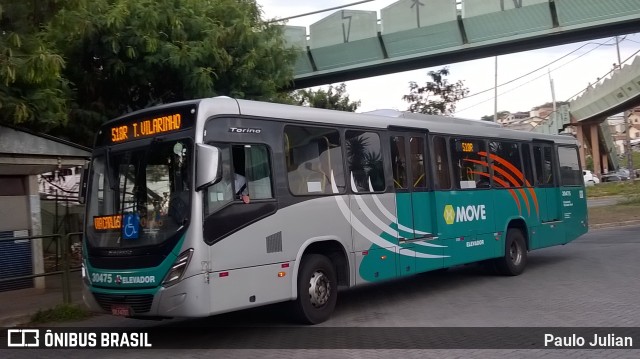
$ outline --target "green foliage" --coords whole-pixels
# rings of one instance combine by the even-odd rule
[[[321,89],[315,90],[299,90],[293,93],[291,102],[300,105],[318,108],[338,110],[342,111],[355,112],[360,105],[362,101],[350,101],[349,96],[346,92],[346,84],[342,83],[335,87],[332,85],[326,90]]]
[[[158,104],[219,95],[261,100],[279,99],[278,89],[288,86],[293,77],[292,65],[296,55],[294,50],[286,47],[280,24],[265,22],[256,0],[139,0],[0,0],[0,26],[3,31],[0,35],[0,120],[61,136],[86,145],[92,145],[93,133],[102,122],[129,112]]]
[[[592,171],[594,171],[593,158],[589,155],[590,156],[586,156],[585,163],[586,161],[585,168],[586,169]]]
[[[65,69],[65,75],[75,86],[78,106],[71,109],[70,116],[74,122],[89,122],[88,129],[94,128],[104,120],[153,105],[195,98],[223,95],[241,98],[266,100],[276,96],[278,89],[288,84],[292,78],[292,63],[296,57],[294,51],[285,47],[281,26],[267,23],[261,19],[261,11],[255,0],[219,0],[215,1],[197,0],[97,0],[93,1],[77,0],[65,4],[49,27],[48,38],[60,48],[73,65]]]
[[[450,75],[447,66],[437,71],[429,71],[428,74],[432,81],[426,82],[424,86],[420,87],[416,82],[412,81],[409,84],[410,94],[402,96],[404,100],[410,103],[408,111],[416,113],[439,115],[449,115],[455,112],[457,102],[463,99],[469,92],[468,88],[464,87],[462,80],[452,84],[444,77]]]
[[[637,195],[640,191],[640,181],[631,180],[631,181],[610,182],[600,183],[594,186],[590,186],[586,188],[586,192],[588,197],[600,197],[617,195],[624,196],[627,198],[630,198]]]
[[[58,6],[58,1],[29,0],[19,1],[0,0],[0,71],[0,122],[30,127],[45,132],[61,123],[66,123],[69,94],[67,81],[60,76],[66,63],[41,36],[40,27],[47,21]]]
[[[80,306],[69,304],[60,304],[53,308],[45,310],[40,310],[31,317],[31,323],[36,324],[52,322],[69,321],[76,321],[88,318],[90,314],[87,310]]]

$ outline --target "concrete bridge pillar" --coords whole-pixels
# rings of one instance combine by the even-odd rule
[[[608,166],[608,157],[606,153],[603,153],[602,156],[602,168],[603,174],[608,172],[609,171]]]
[[[586,169],[586,161],[585,150],[586,146],[584,133],[583,126],[579,124],[575,124],[576,133],[576,137],[579,144],[579,157],[581,165],[583,169]],[[575,123],[575,120],[571,119],[573,120],[571,121]]]
[[[599,146],[598,124],[589,124],[590,130],[591,150],[594,168],[594,174],[599,177],[600,177],[602,173],[601,166],[601,160],[602,158]]]

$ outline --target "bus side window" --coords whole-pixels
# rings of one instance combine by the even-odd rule
[[[573,147],[558,146],[558,153],[560,169],[560,178],[562,186],[581,186],[583,183],[583,177],[581,173],[578,157],[577,147]]]
[[[390,138],[391,154],[392,172],[393,174],[394,188],[399,189],[407,189],[407,183],[405,149],[405,138],[402,136],[393,136]]]
[[[493,174],[494,186],[498,188],[521,187],[526,186],[522,174],[523,172],[521,160],[520,149],[519,143],[503,141],[489,141],[489,148],[494,160],[493,165]]]
[[[536,174],[536,185],[541,186],[548,186],[553,185],[554,181],[553,176],[553,158],[551,148],[550,146],[545,146],[533,145],[534,154],[534,158]]]
[[[287,176],[291,193],[295,195],[315,195],[332,194],[334,185],[341,194],[344,188],[344,175],[342,163],[342,150],[339,133],[336,129],[320,127],[307,127],[287,125],[284,131],[284,145],[287,170]],[[335,184],[331,183],[332,179],[335,179]]]
[[[531,157],[530,145],[526,143],[521,144],[522,160],[524,167],[524,172],[525,178],[527,182],[527,186],[531,186],[535,185],[533,173],[533,169]]]
[[[273,199],[271,168],[269,156],[269,152],[267,146],[258,144],[233,145],[234,166],[235,172],[245,177],[247,194],[252,200],[257,199]],[[236,193],[240,190],[236,187]]]
[[[413,188],[427,188],[427,181],[425,169],[425,160],[424,141],[422,137],[411,137],[409,147],[410,145],[410,163],[412,171],[412,179],[411,181]]]
[[[544,148],[543,146],[544,152],[545,174],[545,184],[550,185],[554,185],[553,170],[554,165],[552,148],[549,146],[545,146]]]
[[[383,165],[380,139],[378,133],[353,130],[347,130],[345,133],[346,155],[349,179],[355,186],[352,190],[359,193],[379,192],[385,190],[385,182]]]
[[[435,177],[436,181],[435,186],[436,189],[450,189],[451,187],[450,173],[449,168],[450,168],[449,163],[447,152],[447,147],[445,138],[441,136],[433,136],[434,151],[434,155]]]
[[[461,189],[490,188],[490,183],[489,172],[487,160],[485,144],[483,140],[466,138],[452,138],[450,142],[451,156],[455,183],[454,181],[455,188]]]

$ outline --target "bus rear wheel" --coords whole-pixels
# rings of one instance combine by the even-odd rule
[[[300,266],[297,285],[298,289],[297,298],[295,305],[298,319],[302,322],[308,324],[317,324],[328,320],[334,309],[337,299],[337,277],[335,269],[332,262],[325,256],[317,254],[312,254],[303,256]]]
[[[526,244],[524,236],[520,230],[516,228],[508,228],[505,244],[505,253],[503,257],[496,260],[495,265],[499,274],[510,276],[515,276],[521,274],[525,269],[527,261],[527,253]]]

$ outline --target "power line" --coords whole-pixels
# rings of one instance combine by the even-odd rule
[[[586,52],[563,64],[549,71],[551,72],[555,71],[563,67],[595,50],[601,46],[607,45],[606,41],[605,43],[598,43],[598,46]],[[515,87],[500,93],[498,96],[500,96],[513,91],[528,84],[548,75],[545,73],[541,75],[534,78]],[[455,112],[461,112],[470,109],[487,102],[493,99],[494,97],[487,98],[488,99],[467,107],[461,110]],[[467,98],[469,97],[464,97]]]
[[[552,64],[559,61],[568,56],[588,45],[597,44],[598,46],[591,50],[586,53],[588,53],[596,49],[601,46],[607,45],[608,46],[612,46],[615,44],[606,44],[614,38],[612,38],[603,43],[594,43],[592,42],[586,43],[572,51],[566,54],[555,60],[525,74],[513,79],[498,85],[500,87],[514,82],[518,80],[528,76],[547,67]],[[494,86],[490,88],[486,89],[470,95],[469,95],[464,98],[469,98],[484,93],[494,90]]]

